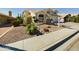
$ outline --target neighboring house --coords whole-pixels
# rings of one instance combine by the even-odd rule
[[[59,22],[61,23],[64,23],[64,19],[62,18],[61,17]]]
[[[3,24],[7,24],[16,19],[13,17],[12,18],[12,13],[13,12],[9,11],[9,15],[7,15],[0,13],[0,26],[5,25]]]
[[[40,22],[52,24],[50,23],[58,23],[58,17],[60,16],[57,15],[58,11],[56,10],[51,9],[47,9],[45,10],[41,10],[35,13],[36,14],[35,18],[36,16],[36,20],[38,20]]]
[[[70,19],[65,19],[63,18],[69,14],[63,14],[65,13],[61,14],[62,13],[58,14],[58,15],[62,16],[60,18],[60,22],[68,22],[69,20]],[[79,14],[70,14],[71,16],[75,16]]]

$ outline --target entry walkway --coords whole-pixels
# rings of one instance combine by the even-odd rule
[[[20,41],[14,43],[8,44],[6,45],[9,46],[14,47],[20,49],[30,51],[40,51],[45,50],[51,47],[51,46],[55,46],[54,45],[68,37],[77,32],[78,31],[74,30],[65,28],[54,32],[52,32],[48,34],[43,35],[31,38]]]

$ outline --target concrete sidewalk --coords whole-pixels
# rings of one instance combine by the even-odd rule
[[[52,46],[61,41],[65,38],[70,36],[71,35],[76,32],[76,30],[68,29],[65,28],[54,32],[51,32],[51,33],[40,36],[35,37],[27,39],[13,43],[9,44],[5,44],[8,46],[9,46],[21,49],[31,51],[41,51],[46,49]]]

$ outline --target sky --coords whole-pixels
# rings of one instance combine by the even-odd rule
[[[11,10],[14,17],[15,16],[19,16],[17,15],[21,13],[25,10],[41,10],[46,8],[0,8],[0,13],[2,13],[8,15],[8,11]],[[54,8],[54,9],[58,10],[58,13],[65,14],[79,14],[79,8]]]

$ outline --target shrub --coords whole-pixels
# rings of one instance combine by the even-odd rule
[[[12,23],[13,26],[15,27],[20,25],[20,21],[18,20],[14,20]]]
[[[23,22],[23,20],[21,16],[19,16],[15,18],[20,22],[21,25]]]
[[[26,31],[30,34],[34,34],[37,28],[35,25],[35,23],[31,23],[33,24],[28,24],[26,27]]]
[[[47,28],[51,28],[51,26],[47,26]]]
[[[69,22],[71,18],[71,14],[69,14],[65,16],[64,19],[65,22]]]

